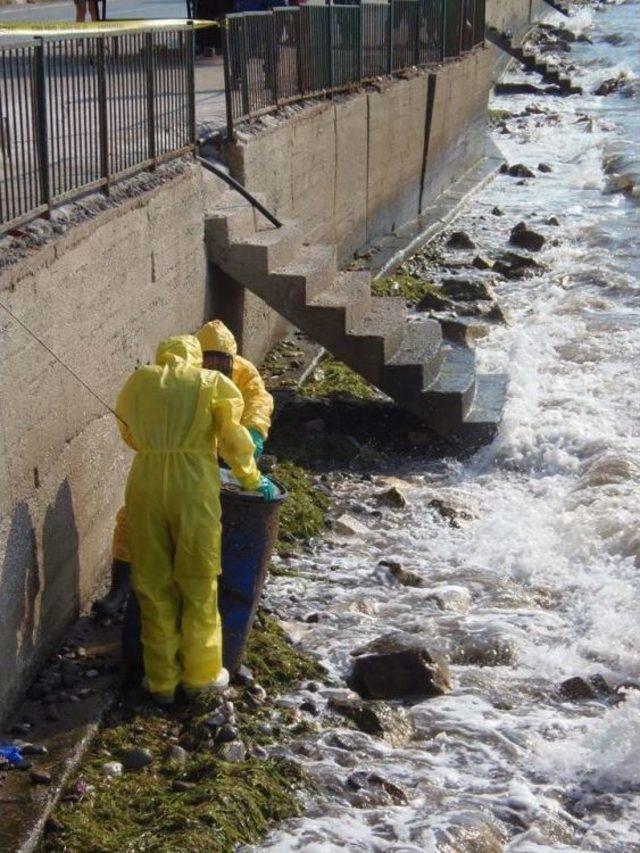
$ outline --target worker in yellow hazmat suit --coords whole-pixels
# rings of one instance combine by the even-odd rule
[[[217,576],[220,571],[220,517],[218,453],[227,462],[244,490],[260,489],[262,480],[253,457],[254,446],[247,431],[240,423],[243,410],[242,396],[232,382],[219,372],[202,370],[202,352],[198,340],[190,335],[166,339],[158,347],[155,364],[142,367],[131,376],[118,397],[116,412],[122,437],[136,453],[127,482],[125,502],[132,570],[132,582],[141,610],[143,651],[147,688],[157,701],[170,703],[180,682],[187,692],[225,686],[229,679],[222,666],[221,633],[217,602]]]
[[[274,405],[272,396],[268,392],[258,371],[251,362],[237,354],[237,343],[231,331],[218,319],[205,324],[196,335],[201,345],[203,353],[203,366],[208,369],[219,370],[229,376],[241,392],[245,406],[241,422],[248,430],[254,442],[256,459],[262,454],[271,424]]]
[[[270,428],[274,406],[273,399],[267,390],[257,369],[251,362],[237,354],[237,343],[231,331],[218,319],[205,324],[196,335],[203,351],[203,368],[220,371],[230,378],[241,393],[244,403],[244,409],[240,423],[247,428],[254,444],[256,461],[261,456]],[[102,616],[113,616],[124,605],[130,590],[130,558],[128,540],[128,528],[126,511],[124,505],[117,513],[112,545],[111,587],[108,595],[94,603],[94,610]]]

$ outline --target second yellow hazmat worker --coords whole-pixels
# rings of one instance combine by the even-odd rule
[[[258,472],[254,457],[254,446],[248,432],[240,423],[243,410],[243,398],[233,383],[220,372],[202,370],[202,352],[198,340],[190,335],[163,340],[157,348],[156,363],[139,368],[128,380],[118,398],[116,412],[122,437],[136,453],[128,478],[125,502],[132,569],[132,583],[141,611],[143,653],[147,688],[156,702],[170,704],[180,683],[188,695],[227,686],[228,674],[222,665],[221,625],[217,603],[217,577],[221,570],[220,486],[218,454],[226,461],[243,489],[261,491],[266,500],[274,496],[275,486]]]
[[[240,423],[248,430],[253,442],[255,459],[259,459],[269,432],[274,407],[273,398],[268,392],[257,369],[251,362],[237,354],[237,344],[232,332],[218,319],[205,324],[196,335],[203,351],[203,368],[211,370],[218,370],[230,378],[243,396],[244,408]],[[126,511],[123,506],[118,512],[113,536],[111,582],[109,594],[94,603],[94,610],[102,616],[113,616],[125,603],[130,591],[130,560]]]

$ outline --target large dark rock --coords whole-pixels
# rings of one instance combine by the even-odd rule
[[[512,230],[510,236],[510,243],[531,251],[539,251],[546,242],[544,236],[534,231],[527,226],[525,222],[519,222]]]
[[[373,736],[384,738],[396,744],[406,743],[410,738],[413,732],[413,727],[405,715],[383,702],[369,702],[358,699],[331,697],[328,703],[329,709],[353,722],[359,730]]]
[[[416,573],[406,569],[398,561],[383,559],[378,564],[388,569],[390,574],[403,586],[412,587],[425,587],[426,583],[424,579]]]
[[[521,163],[510,166],[508,170],[508,174],[513,177],[528,178],[534,178],[535,176],[534,172],[528,167]]]
[[[469,249],[475,249],[475,244],[466,232],[462,231],[453,231],[446,243],[447,248],[464,250]]]
[[[365,699],[379,699],[428,698],[443,695],[451,690],[451,679],[449,669],[441,657],[431,652],[416,638],[403,634],[393,634],[381,637],[364,647],[351,653],[355,659],[348,681],[350,687]]]
[[[442,292],[449,298],[453,300],[469,301],[472,300],[492,300],[494,295],[489,284],[484,281],[479,279],[447,278],[442,282]]]

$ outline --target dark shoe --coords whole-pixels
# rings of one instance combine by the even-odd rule
[[[105,597],[94,602],[92,608],[93,612],[104,617],[113,617],[122,609],[126,602],[131,589],[131,564],[120,560],[113,560],[111,571],[111,586],[109,592]]]

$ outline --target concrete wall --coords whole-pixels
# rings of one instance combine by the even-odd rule
[[[511,32],[517,41],[527,32],[533,22],[541,21],[553,13],[553,8],[542,0],[486,0],[486,15],[487,25],[493,27],[501,32]]]
[[[130,458],[119,438],[113,417],[10,316],[0,310],[0,645],[0,719],[14,702],[29,675],[56,643],[81,606],[87,603],[109,566],[113,516],[121,501]],[[203,239],[203,212],[226,187],[216,179],[192,165],[185,173],[70,230],[0,274],[0,299],[111,406],[120,388],[136,365],[152,359],[157,341],[166,335],[196,330],[211,314],[213,304],[224,296],[225,282],[216,278],[208,285]],[[253,329],[253,338],[241,337],[251,358],[265,353],[280,322],[254,297],[236,317],[236,325]]]
[[[282,218],[295,218],[305,223],[307,241],[336,243],[340,260],[346,260],[357,250],[413,219],[443,190],[483,156],[487,100],[491,82],[492,56],[489,49],[480,49],[460,60],[450,61],[429,73],[417,73],[410,78],[381,82],[378,88],[333,101],[314,104],[295,117],[254,135],[241,138],[230,147],[229,157],[233,175],[252,191],[263,193],[272,209]]]

